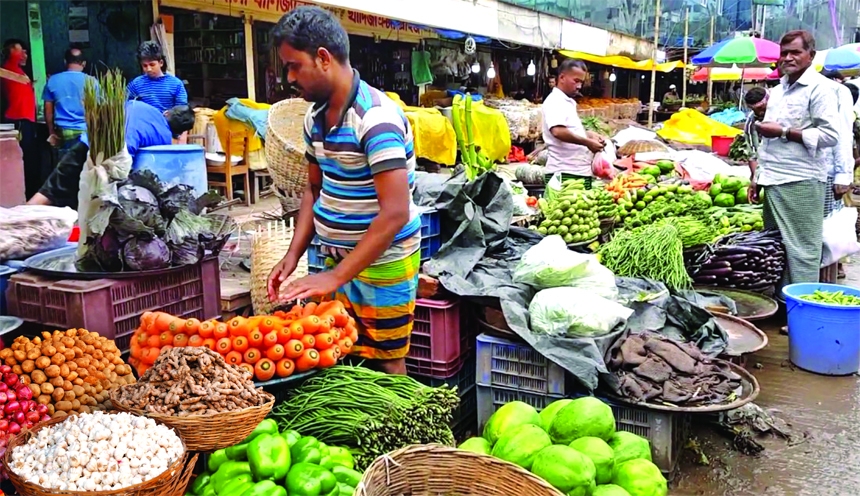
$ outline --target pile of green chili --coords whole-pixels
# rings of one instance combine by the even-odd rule
[[[277,421],[281,429],[293,429],[306,436],[313,436],[326,444],[353,447],[357,469],[364,469],[378,456],[411,444],[436,444],[453,445],[454,439],[450,426],[454,411],[459,405],[459,397],[456,389],[428,387],[407,376],[383,374],[358,366],[341,365],[321,370],[291,393],[288,399],[275,407],[270,416]]]
[[[683,245],[678,228],[668,223],[657,223],[628,230],[620,231],[607,243],[600,248],[599,253],[601,263],[614,272],[616,276],[652,279],[663,283],[671,289],[686,289],[691,287],[691,280],[685,268],[683,254]]]

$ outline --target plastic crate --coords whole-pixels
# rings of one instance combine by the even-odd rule
[[[4,265],[0,265],[0,316],[7,314],[6,293],[7,284],[10,277],[17,272],[16,269]]]
[[[459,442],[471,436],[480,435],[480,431],[478,431],[477,414],[477,386],[473,386],[460,395],[460,406],[454,413],[451,428],[455,438]]]
[[[220,271],[218,258],[210,258],[198,264],[184,267],[165,274],[124,279],[72,280],[57,280],[26,273],[13,275],[9,282],[8,298],[9,313],[28,321],[59,329],[84,328],[115,341],[120,350],[128,349],[132,333],[139,325],[140,316],[146,311],[161,311],[185,318],[193,317],[203,320],[220,317]]]
[[[463,367],[467,354],[470,349],[470,323],[465,318],[465,313],[460,311],[460,300],[439,300],[417,299],[415,308],[413,328],[410,343],[409,353],[406,360],[407,370],[410,374],[445,379],[457,374]]]
[[[439,378],[414,374],[410,374],[414,379],[421,383],[431,387],[439,387],[446,385],[450,388],[456,387],[461,394],[471,388],[476,384],[475,368],[475,354],[471,352],[464,356],[462,368],[454,375],[448,378]]]
[[[439,235],[441,231],[440,220],[440,215],[438,211],[434,209],[422,211],[420,218],[421,218],[421,232],[422,238],[427,238]]]
[[[507,403],[514,401],[520,401],[528,404],[540,411],[553,402],[559,399],[563,399],[564,395],[553,395],[534,393],[518,390],[492,386],[484,386],[479,383],[476,386],[477,416],[477,429],[482,430],[484,425],[489,418],[498,408]]]
[[[689,413],[658,411],[615,403],[605,399],[601,399],[611,406],[616,422],[616,430],[631,432],[649,440],[651,444],[652,461],[669,479],[673,476],[690,432],[691,418]]]
[[[526,343],[519,343],[481,333],[477,338],[477,363],[476,380],[478,385],[495,388],[499,387],[510,390],[555,397],[564,397],[567,373],[563,368],[546,358]]]
[[[421,244],[421,261],[422,263],[431,259],[439,250],[441,246],[441,239],[438,235],[431,237],[422,237]]]

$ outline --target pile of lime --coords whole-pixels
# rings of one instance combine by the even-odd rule
[[[598,201],[592,198],[589,192],[577,187],[568,186],[566,182],[558,196],[546,206],[544,213],[545,217],[536,230],[543,235],[551,235],[556,234],[562,236],[566,244],[579,243],[594,240],[600,233],[600,223],[598,215]]]
[[[615,220],[618,214],[618,208],[612,194],[604,189],[601,185],[596,185],[594,189],[590,191],[591,198],[597,202],[597,213],[600,220],[610,219]]]

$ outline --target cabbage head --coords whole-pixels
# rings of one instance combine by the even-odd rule
[[[141,237],[139,238],[132,238],[128,240],[123,248],[123,259],[127,268],[138,271],[153,270],[165,268],[169,266],[171,261],[171,253],[166,243],[160,239],[154,237],[149,239]]]

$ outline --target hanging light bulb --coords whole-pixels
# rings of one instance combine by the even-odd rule
[[[473,64],[471,66],[471,72],[476,74],[479,73],[481,68],[479,63],[478,60],[475,60]]]
[[[616,74],[614,72],[609,75],[609,81],[611,82],[615,82],[617,78]]]
[[[487,78],[490,79],[494,79],[496,76],[496,71],[495,71],[493,63],[491,62],[487,72]]]
[[[527,75],[530,76],[534,76],[536,73],[536,67],[532,59],[529,64],[527,68]]]

